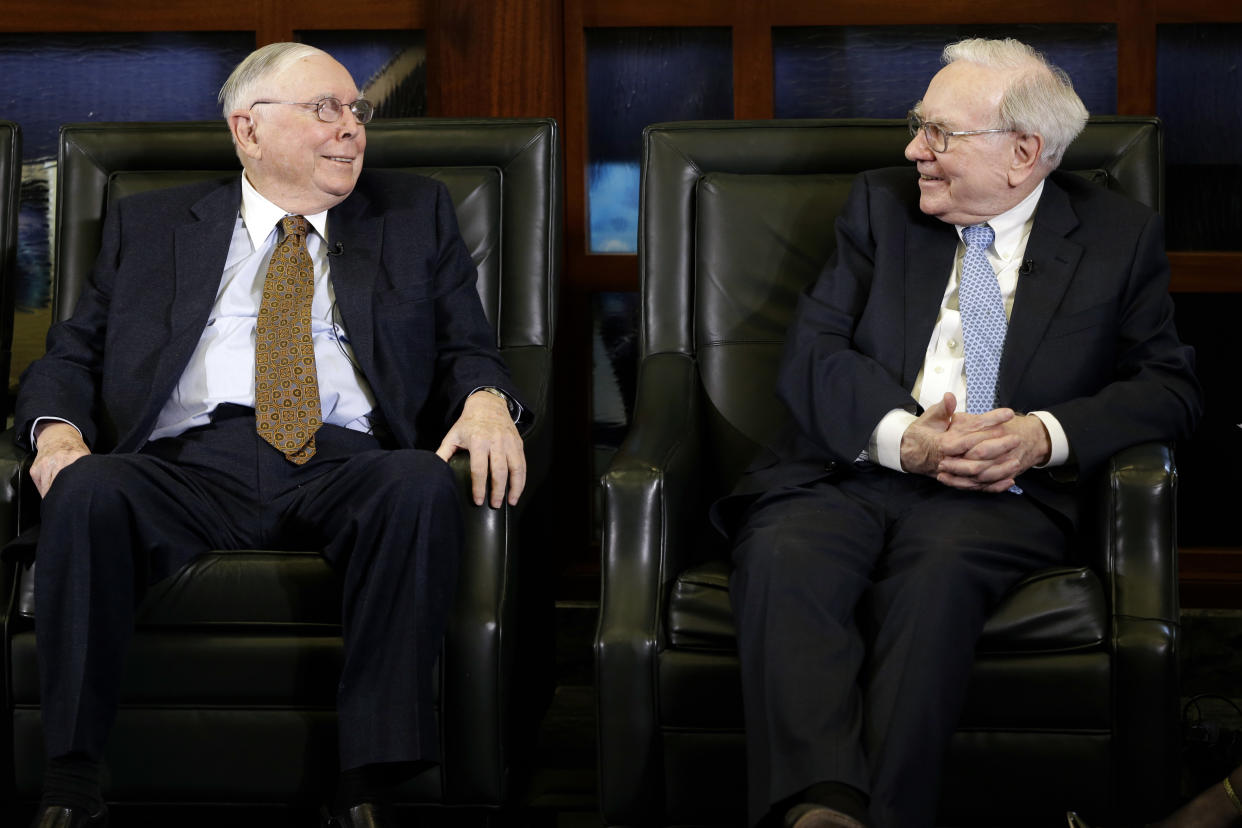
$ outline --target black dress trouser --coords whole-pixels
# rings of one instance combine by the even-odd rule
[[[140,454],[87,455],[61,471],[44,500],[35,574],[36,628],[46,749],[50,758],[78,752],[100,759],[116,713],[124,657],[133,629],[135,608],[148,586],[170,575],[206,551],[237,549],[319,549],[342,578],[343,669],[338,694],[341,769],[373,763],[439,759],[431,680],[456,582],[462,527],[454,481],[447,464],[427,450],[383,450],[371,435],[325,424],[316,435],[318,454],[302,466],[294,465],[255,434],[253,410],[224,405],[212,424],[147,444]]]
[[[735,536],[731,597],[738,634],[747,743],[751,824],[816,782],[842,782],[869,794],[871,822],[879,828],[930,828],[935,818],[943,757],[963,705],[976,643],[990,610],[1025,573],[1062,562],[1066,556],[1068,522],[1052,516],[1027,495],[970,493],[947,488],[932,479],[877,469],[765,493],[752,504]]]

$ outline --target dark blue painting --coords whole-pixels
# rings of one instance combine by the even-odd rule
[[[1166,213],[1168,217],[1168,248],[1174,250],[1242,250],[1242,146],[1237,138],[1242,131],[1242,24],[1214,24],[1210,25],[1165,25],[1158,28],[1157,107],[1165,128],[1166,179]]]
[[[675,120],[732,118],[733,100],[731,30],[724,28],[612,28],[586,30],[588,105],[588,170],[589,248],[592,252],[631,253],[636,252],[641,138],[642,128],[652,123]]]

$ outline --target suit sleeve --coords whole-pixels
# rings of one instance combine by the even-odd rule
[[[105,221],[100,252],[88,283],[83,289],[69,318],[53,325],[48,333],[45,354],[29,366],[23,374],[15,408],[15,441],[21,447],[31,451],[30,429],[38,417],[54,417],[70,422],[80,430],[87,445],[94,448],[98,432],[97,418],[100,407],[102,369],[111,295],[120,255],[123,219],[120,205],[109,211]]]
[[[1139,232],[1118,303],[1115,356],[1110,375],[1097,392],[1045,406],[1064,427],[1073,457],[1082,471],[1090,471],[1122,448],[1146,441],[1184,439],[1193,431],[1202,413],[1202,392],[1195,375],[1193,349],[1181,343],[1175,329],[1172,301],[1168,293],[1169,275],[1161,218],[1153,213]]]
[[[497,349],[495,329],[485,316],[477,291],[477,271],[461,236],[451,198],[443,185],[437,185],[436,228],[438,242],[436,318],[436,367],[433,388],[437,409],[446,413],[442,429],[447,430],[460,414],[467,396],[480,387],[495,387],[505,392],[526,412],[518,426],[524,429],[530,426],[530,408],[521,398]]]
[[[844,209],[836,224],[836,250],[820,276],[799,300],[782,357],[777,390],[804,434],[839,462],[853,462],[867,446],[870,438],[879,421],[894,408],[914,411],[918,405],[896,375],[856,343],[858,324],[876,286],[877,245],[873,225],[885,207],[873,202],[873,193],[866,174],[857,177]]]

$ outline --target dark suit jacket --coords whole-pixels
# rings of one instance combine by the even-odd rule
[[[107,216],[99,259],[72,315],[49,331],[47,353],[24,373],[15,413],[16,440],[27,449],[32,420],[41,416],[57,416],[78,425],[92,450],[136,451],[146,442],[157,416],[181,376],[206,325],[217,293],[241,200],[240,178],[138,194],[117,203]],[[476,292],[476,271],[458,231],[454,208],[444,187],[433,180],[408,174],[363,172],[354,193],[329,213],[328,229],[333,247],[340,243],[343,253],[331,259],[331,280],[358,365],[369,383],[396,446],[435,445],[458,414],[466,396],[479,386],[496,386],[517,398]]]
[[[1201,414],[1201,391],[1193,372],[1193,351],[1175,335],[1161,219],[1143,206],[1071,175],[1055,172],[1045,181],[1025,255],[1030,271],[1019,277],[998,380],[998,405],[1019,411],[1048,410],[1062,423],[1070,445],[1072,466],[1049,472],[1031,471],[1019,478],[1022,488],[1072,519],[1077,481],[1121,448],[1144,441],[1181,439],[1190,433]],[[918,409],[910,391],[922,366],[959,241],[953,226],[921,213],[915,172],[909,168],[893,168],[860,174],[837,225],[837,250],[818,280],[800,300],[783,355],[778,391],[800,428],[787,442],[762,457],[742,481],[737,492],[756,492],[824,477],[826,464],[849,471],[881,418],[894,408]]]

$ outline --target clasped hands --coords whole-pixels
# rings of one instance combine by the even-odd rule
[[[1002,493],[1015,485],[1016,478],[1031,467],[1047,462],[1051,452],[1051,443],[1046,428],[1037,416],[1017,414],[1009,408],[994,409],[982,414],[970,414],[956,411],[957,402],[953,393],[946,393],[941,401],[925,410],[903,433],[900,446],[901,465],[904,471],[932,476],[944,485],[959,489]]]

